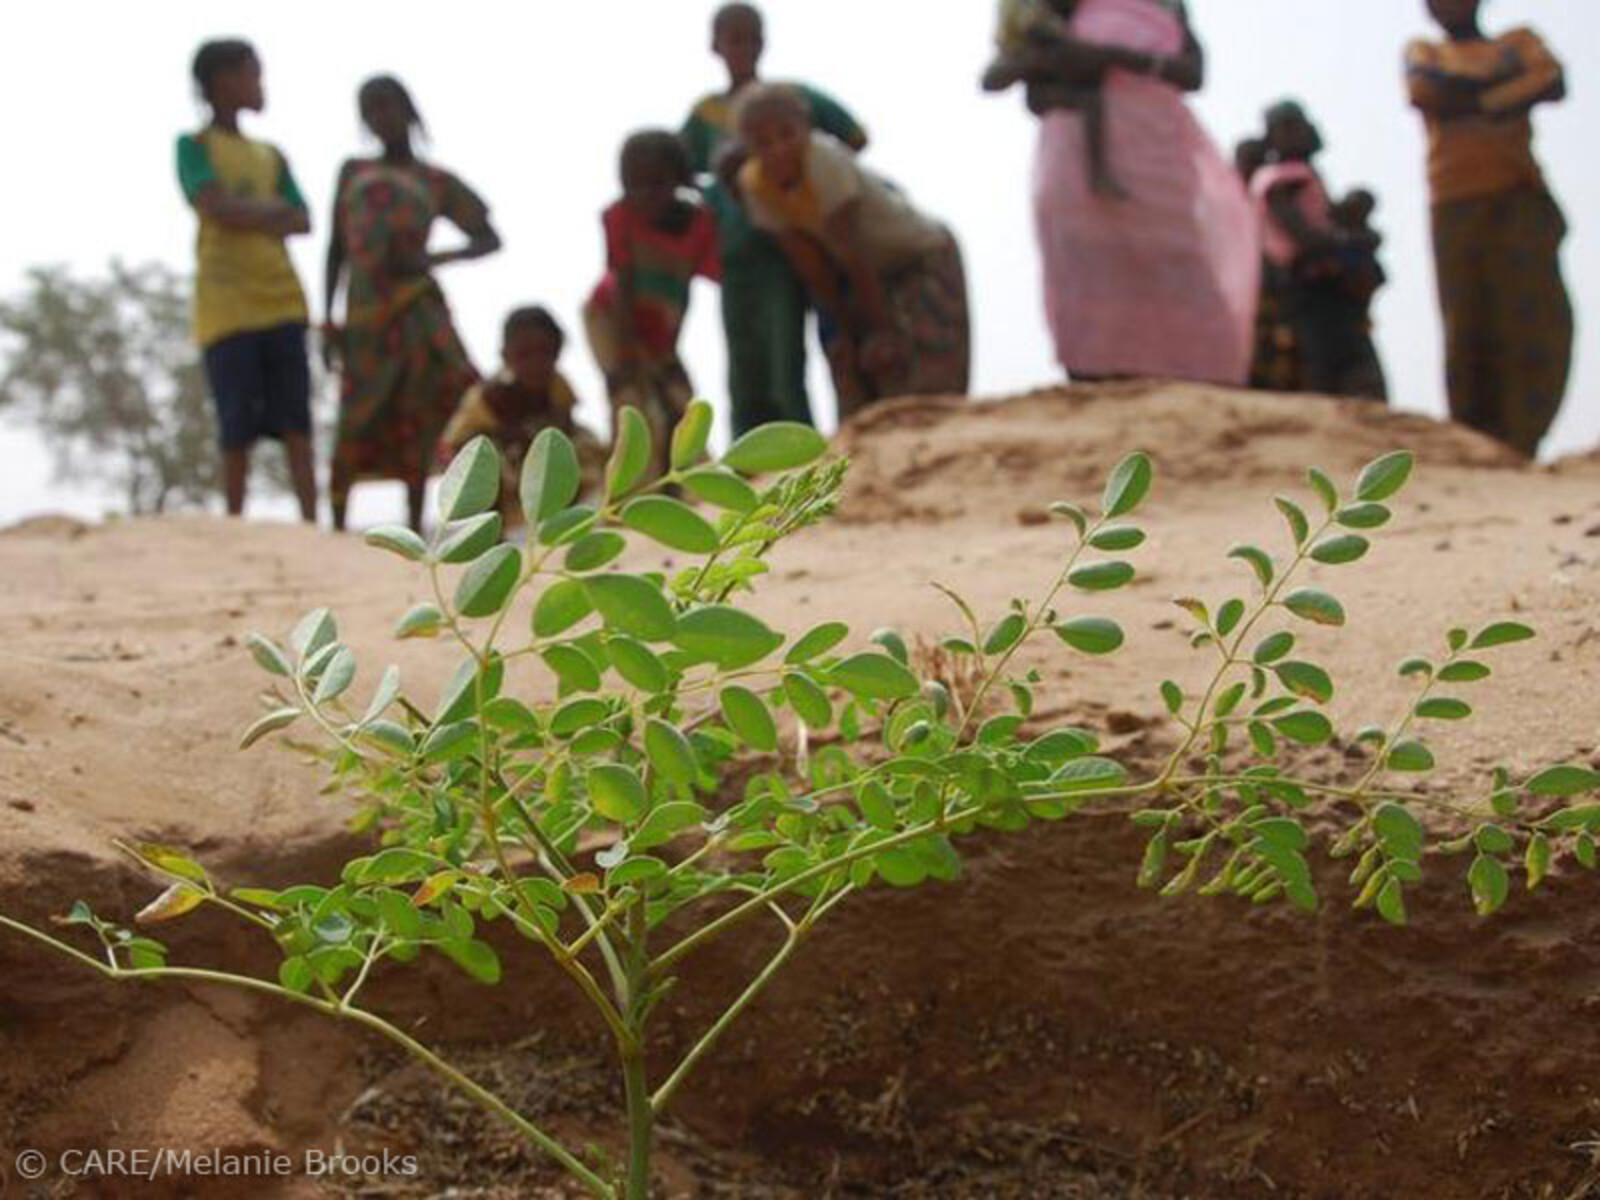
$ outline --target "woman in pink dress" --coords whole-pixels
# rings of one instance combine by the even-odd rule
[[[1203,84],[1204,55],[1189,26],[1181,0],[1082,0],[1071,20],[1074,37],[1031,52],[1022,72],[1029,85],[1029,105],[1041,119],[1034,182],[1036,223],[1043,262],[1046,310],[1060,363],[1076,378],[1151,376],[1244,385],[1248,376],[1260,272],[1259,234],[1249,199],[1237,175],[1192,115],[1183,96]],[[1098,193],[1090,177],[1082,88],[1099,86],[1110,167],[1126,196]]]

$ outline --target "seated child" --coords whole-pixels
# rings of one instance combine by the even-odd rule
[[[1000,0],[998,26],[995,38],[998,54],[982,76],[982,87],[989,92],[1000,92],[1025,79],[1025,55],[1032,48],[1048,47],[1052,43],[1076,37],[1071,22],[1078,6],[1077,0]],[[1109,163],[1104,106],[1100,88],[1092,84],[1066,90],[1058,86],[1051,90],[1061,107],[1075,107],[1084,114],[1091,186],[1095,194],[1124,199],[1128,194],[1113,174]]]
[[[594,358],[606,378],[615,429],[622,408],[634,406],[645,416],[653,435],[652,479],[668,472],[669,435],[693,397],[692,384],[676,348],[689,303],[691,282],[697,276],[720,280],[717,228],[708,210],[694,198],[691,162],[681,138],[666,130],[647,130],[628,137],[619,160],[623,197],[605,210],[603,220],[608,270],[584,307],[586,330]]]
[[[469,388],[442,435],[438,454],[444,464],[475,436],[489,436],[501,452],[503,476],[501,510],[508,526],[520,522],[519,482],[523,460],[535,437],[545,428],[556,428],[572,439],[577,449],[586,491],[598,480],[606,455],[595,436],[575,423],[576,394],[557,366],[566,335],[552,314],[542,306],[517,308],[504,320],[502,340],[502,370],[494,376]]]

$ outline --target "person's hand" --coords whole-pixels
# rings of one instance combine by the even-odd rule
[[[322,362],[328,373],[338,373],[341,369],[345,354],[345,332],[343,327],[328,321],[318,328],[318,337]]]

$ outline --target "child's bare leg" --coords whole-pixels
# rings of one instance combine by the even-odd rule
[[[1113,173],[1110,165],[1105,106],[1101,92],[1096,89],[1085,93],[1082,103],[1087,139],[1091,188],[1096,195],[1113,199],[1127,199],[1130,195]]]

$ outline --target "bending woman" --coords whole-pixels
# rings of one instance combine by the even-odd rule
[[[1154,376],[1242,385],[1248,378],[1260,273],[1260,246],[1252,208],[1240,179],[1192,115],[1183,96],[1203,83],[1204,57],[1180,0],[1083,0],[1071,22],[1075,38],[1029,50],[1023,68],[1031,108],[1041,119],[1034,180],[1036,225],[1043,263],[1046,310],[1060,363],[1075,377]],[[1097,194],[1088,166],[1086,117],[1078,103],[1084,85],[1100,85],[1111,169],[1128,194],[1125,199]]]
[[[340,170],[334,206],[334,225],[327,254],[325,352],[342,360],[341,408],[330,486],[335,529],[345,528],[349,490],[356,481],[393,478],[407,485],[410,526],[420,530],[425,484],[440,436],[463,393],[479,379],[455,330],[446,300],[431,272],[442,264],[487,256],[502,245],[483,200],[455,175],[415,157],[411,135],[422,128],[421,116],[404,85],[391,76],[377,76],[361,86],[358,103],[363,123],[382,144],[380,157],[348,160]],[[428,251],[431,224],[442,215],[470,239],[464,247],[442,252]],[[346,322],[341,331],[332,322],[336,293],[347,270]]]
[[[841,421],[868,403],[897,395],[966,394],[970,371],[970,337],[966,282],[958,244],[948,229],[913,206],[900,191],[860,165],[848,147],[812,127],[810,108],[801,93],[788,87],[764,84],[750,86],[740,100],[738,126],[750,156],[738,174],[740,196],[754,226],[772,233],[820,307],[837,324],[838,332],[827,350],[835,368]]]

